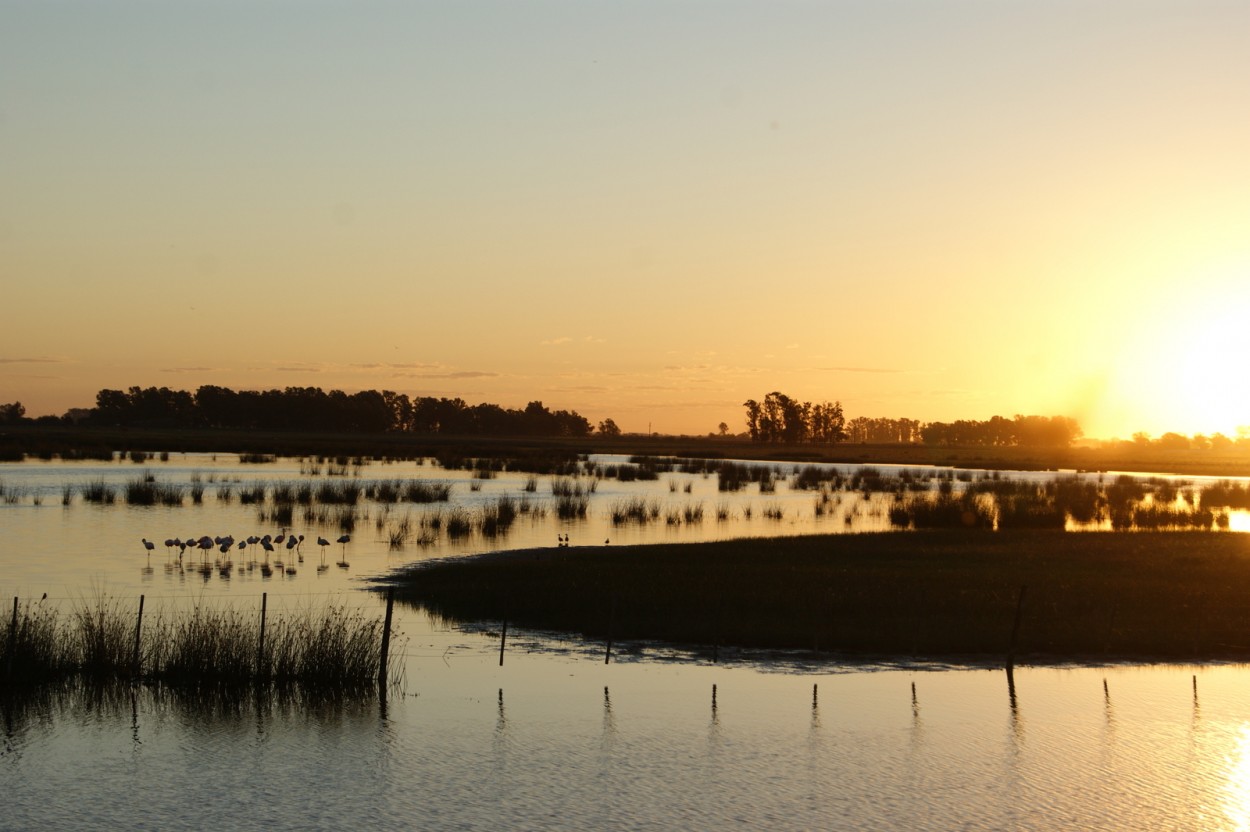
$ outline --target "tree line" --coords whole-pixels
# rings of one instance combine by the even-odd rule
[[[847,440],[860,443],[899,444],[920,443],[945,446],[1021,446],[1066,447],[1083,435],[1077,420],[1062,416],[1017,415],[1010,419],[998,415],[984,421],[968,420],[923,423],[917,420],[860,417],[847,421],[840,402],[822,403],[801,402],[775,390],[760,401],[749,399],[745,402],[747,433],[752,441],[786,443],[835,443]]]
[[[836,443],[846,438],[846,422],[840,402],[825,402],[819,403],[801,402],[775,390],[768,394],[761,403],[749,398],[745,403],[748,434],[753,441],[791,443]]]
[[[317,387],[293,387],[265,390],[241,390],[205,385],[192,392],[161,387],[131,387],[126,390],[99,390],[95,407],[83,414],[82,423],[103,426],[248,429],[282,432],[287,431],[376,433],[388,432],[439,433],[462,435],[517,435],[559,437],[587,437],[595,430],[590,421],[575,411],[549,409],[539,401],[532,401],[524,409],[508,409],[493,403],[470,405],[459,398],[416,397],[391,391],[366,390],[351,394],[338,390],[325,391]],[[599,424],[602,433],[620,433],[610,418]]]

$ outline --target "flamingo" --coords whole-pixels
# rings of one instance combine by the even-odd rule
[[[328,540],[321,536],[318,536],[317,543],[321,550],[321,564],[318,569],[319,572],[324,571],[328,568],[325,562],[325,549],[330,545]]]
[[[341,560],[336,564],[341,568],[346,568],[350,565],[345,561],[345,547],[348,542],[350,542],[350,535],[345,533],[338,538],[336,542],[342,544],[342,549]]]

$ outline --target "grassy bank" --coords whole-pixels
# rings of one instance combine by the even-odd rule
[[[1005,533],[943,531],[744,540],[699,544],[533,550],[433,563],[415,568],[400,579],[396,597],[449,619],[463,621],[507,619],[515,625],[580,633],[595,638],[656,639],[695,644],[814,649],[849,654],[930,657],[968,656],[1001,659],[1007,653],[1021,586],[1027,586],[1018,641],[1018,658],[1050,659],[1121,658],[1172,660],[1250,659],[1250,536],[1222,533],[1072,533],[1041,531]]]

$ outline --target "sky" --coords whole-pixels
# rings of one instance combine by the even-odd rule
[[[0,0],[0,402],[21,401],[31,416],[93,406],[97,390],[131,386],[374,389],[522,407],[533,399],[629,430],[696,434],[745,428],[743,402],[776,390],[801,400],[842,402],[846,415],[943,421],[1029,413],[1076,417],[1089,437],[1236,432],[1250,420],[1250,2],[834,0],[691,0],[391,2]]]

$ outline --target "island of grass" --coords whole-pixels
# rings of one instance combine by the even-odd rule
[[[577,633],[593,639],[660,640],[690,645],[807,649],[842,657],[881,657],[1002,662],[1009,652],[1018,611],[1015,660],[1045,662],[1118,660],[1199,661],[1250,659],[1250,535],[1207,532],[1067,533],[1060,531],[989,532],[946,530],[739,540],[695,544],[556,548],[500,553],[417,565],[396,578],[397,598],[455,622],[509,621],[513,626]]]

